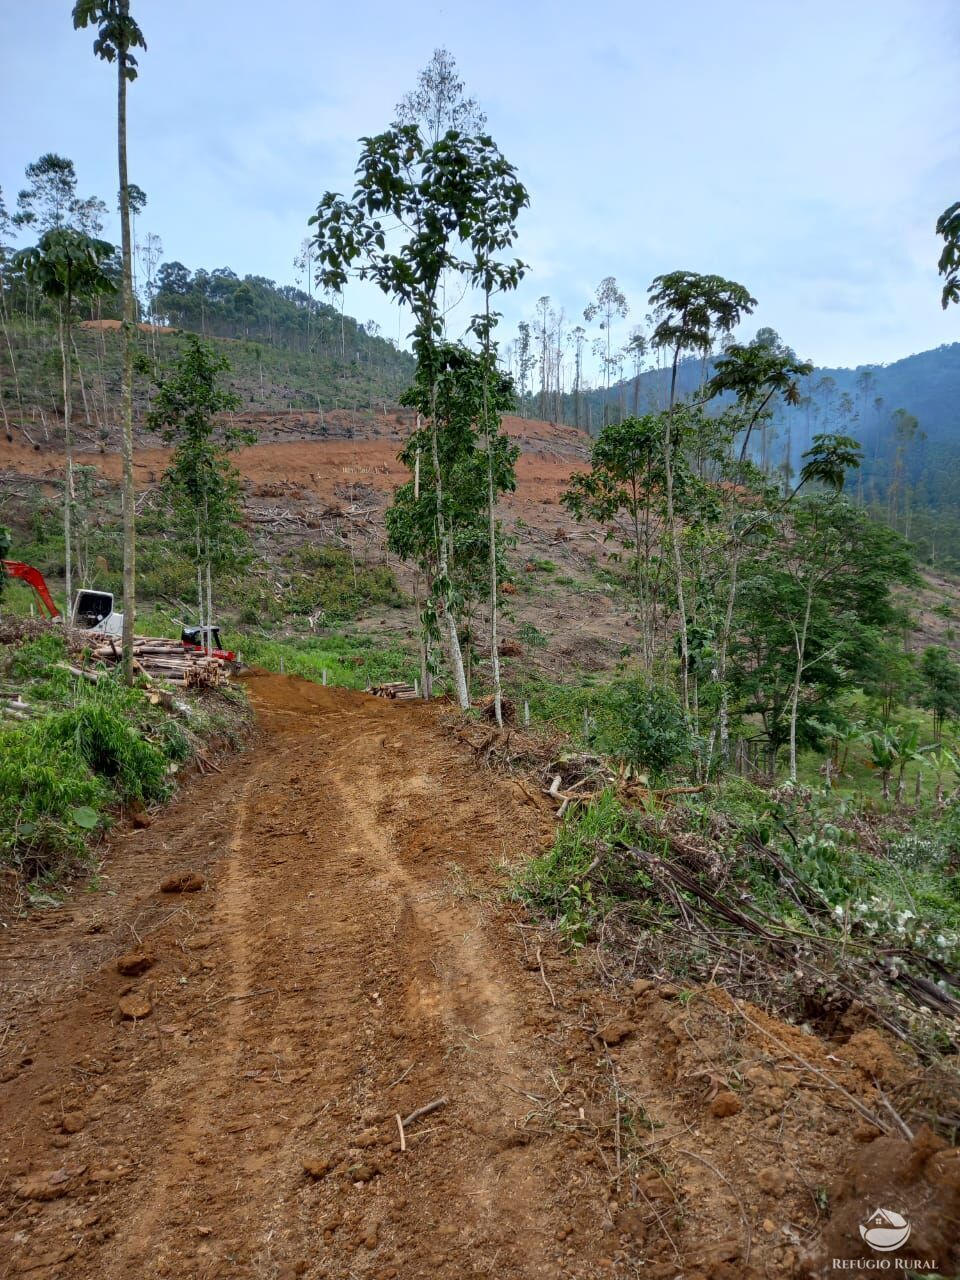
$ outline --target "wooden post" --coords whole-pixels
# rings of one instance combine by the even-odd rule
[[[419,680],[415,676],[414,685],[415,697],[419,698],[420,694],[419,687]]]
[[[280,673],[284,675],[284,659],[281,654],[280,661]]]
[[[529,702],[525,699],[523,709],[523,722],[525,727],[529,727],[530,723],[530,713]]]
[[[327,670],[322,668],[322,685],[325,686],[327,685]]]

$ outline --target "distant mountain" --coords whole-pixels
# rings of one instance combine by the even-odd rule
[[[866,365],[855,368],[818,368],[801,383],[798,406],[780,405],[767,431],[756,436],[752,446],[753,458],[770,472],[797,471],[802,455],[818,432],[842,432],[858,438],[863,447],[863,463],[851,486],[865,503],[912,539],[925,562],[960,567],[960,342],[912,355],[888,365]],[[604,422],[604,400],[607,420],[616,420],[620,414],[647,413],[667,406],[671,371],[659,368],[613,386],[608,398],[602,390],[585,393],[580,410],[581,422],[595,434]],[[713,360],[687,359],[679,368],[680,395],[689,399],[713,371]],[[575,417],[573,396],[563,396],[561,406],[566,421]]]

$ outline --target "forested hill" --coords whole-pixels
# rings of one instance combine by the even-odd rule
[[[263,276],[247,275],[241,278],[230,268],[190,270],[177,260],[160,265],[152,297],[151,314],[158,323],[218,337],[250,339],[337,360],[371,364],[412,378],[413,359],[392,340],[382,337],[375,321],[361,323],[332,305],[293,285],[279,285]]]
[[[793,462],[806,446],[806,423],[809,418],[812,431],[825,430],[828,418],[836,430],[845,425],[866,445],[873,446],[876,440],[896,432],[895,412],[901,408],[916,418],[929,443],[952,442],[960,449],[960,342],[912,355],[888,365],[865,365],[854,368],[817,368],[800,384],[801,402],[797,407],[781,409],[776,418],[783,429],[790,420]],[[641,372],[639,380],[629,379],[610,389],[610,404],[617,410],[645,413],[664,407],[669,399],[670,369],[666,368]],[[690,397],[713,371],[713,360],[686,359],[679,367],[680,395]],[[590,392],[592,428],[595,432],[603,420],[603,391]]]
[[[780,402],[769,428],[754,435],[753,458],[769,473],[795,475],[802,455],[818,432],[842,432],[858,439],[863,447],[863,464],[855,481],[859,498],[913,540],[924,562],[960,566],[960,342],[909,356],[890,365],[868,365],[855,368],[817,368],[799,383],[799,402],[793,407]],[[646,413],[663,408],[669,400],[670,369],[648,370],[611,388],[606,410],[607,421],[629,413]],[[679,368],[680,394],[689,398],[713,372],[713,360],[688,359]],[[604,391],[587,392],[579,414],[594,433],[604,424]],[[575,416],[573,397],[565,397],[564,411]]]
[[[229,268],[191,271],[178,261],[163,264],[152,281],[141,284],[139,344],[152,372],[134,382],[135,414],[139,421],[146,409],[153,377],[170,368],[184,351],[184,332],[200,333],[219,347],[231,367],[226,381],[245,409],[294,410],[370,410],[394,403],[413,380],[413,357],[380,334],[373,321],[365,324],[301,290],[252,275],[241,277]],[[21,273],[8,267],[0,278],[0,293],[8,320],[5,340],[0,347],[0,408],[4,421],[21,424],[33,439],[35,427],[43,438],[63,412],[56,308],[38,295]],[[114,294],[78,309],[73,342],[76,353],[74,397],[88,423],[108,435],[115,423],[120,384],[119,301]]]

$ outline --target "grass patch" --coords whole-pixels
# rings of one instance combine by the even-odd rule
[[[117,803],[135,801],[146,803],[164,798],[172,787],[171,765],[187,757],[191,749],[186,733],[159,709],[151,707],[139,691],[128,689],[110,677],[95,684],[76,679],[56,665],[67,657],[61,636],[48,634],[26,642],[12,652],[4,665],[38,715],[31,719],[0,727],[0,858],[32,880],[60,878],[73,862],[82,862],[87,854],[89,835],[109,823],[108,809]]]
[[[365,635],[335,635],[278,639],[246,634],[227,637],[226,642],[242,651],[244,662],[271,671],[298,675],[321,683],[324,669],[328,683],[356,689],[392,680],[413,680],[416,673],[416,660],[388,637],[376,638]]]

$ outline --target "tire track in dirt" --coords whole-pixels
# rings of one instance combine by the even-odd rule
[[[41,1029],[33,1046],[34,1060],[10,1084],[10,1101],[21,1110],[19,1147],[6,1147],[4,1173],[13,1188],[31,1177],[63,1176],[51,1200],[13,1198],[0,1240],[8,1247],[0,1276],[30,1274],[120,1280],[137,1277],[496,1277],[608,1275],[593,1228],[606,1209],[602,1178],[561,1135],[531,1121],[571,1065],[546,1039],[544,986],[517,963],[517,942],[506,937],[492,863],[531,852],[540,837],[540,817],[491,776],[479,776],[467,751],[439,728],[435,708],[399,705],[280,677],[249,681],[262,736],[254,758],[222,775],[232,803],[211,820],[212,792],[205,786],[192,824],[189,797],[140,842],[139,865],[156,853],[156,882],[170,867],[195,865],[202,843],[214,841],[208,887],[163,916],[154,895],[123,905],[131,913],[159,915],[150,943],[157,965],[131,985],[106,963],[63,1002],[64,1030]],[[111,1017],[118,994],[130,986],[154,1000],[154,1016],[132,1025]],[[442,1096],[448,1104],[410,1127],[401,1152],[395,1118]],[[57,1107],[84,1112],[82,1131],[64,1135]],[[561,1243],[574,1216],[582,1226],[577,1250]]]

